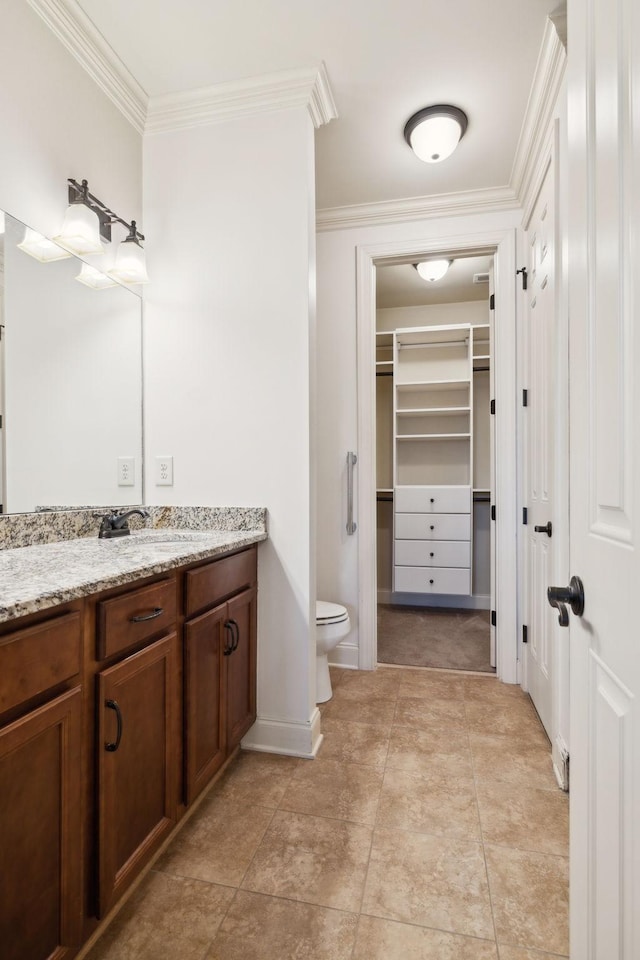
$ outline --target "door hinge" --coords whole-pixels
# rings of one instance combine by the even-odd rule
[[[528,273],[526,267],[522,267],[516,271],[516,275],[522,274],[522,287],[523,291],[527,291],[527,283]]]
[[[491,415],[495,415],[496,409],[496,402],[494,398],[490,402],[490,411]]]
[[[3,424],[3,417],[0,413],[0,429],[2,428]]]
[[[527,389],[523,389],[522,394],[522,403],[523,407],[527,407],[528,405],[528,391]]]
[[[493,292],[490,296],[489,301],[489,308],[492,312],[495,308],[495,295]]]
[[[526,644],[527,642],[528,644],[528,629],[527,625],[523,625],[522,630],[522,642]]]
[[[523,525],[527,525],[528,523],[528,508],[524,506],[523,511],[523,520],[522,518]]]
[[[497,616],[496,611],[492,609],[491,614],[491,624],[492,626],[496,626]]]
[[[496,508],[495,504],[491,506],[491,520],[494,521],[496,520]]]

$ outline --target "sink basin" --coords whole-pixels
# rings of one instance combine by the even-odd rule
[[[160,531],[150,530],[132,533],[131,535],[120,538],[114,538],[111,542],[121,548],[125,547],[134,548],[144,546],[174,546],[192,543],[202,543],[210,538],[209,532],[179,531]]]

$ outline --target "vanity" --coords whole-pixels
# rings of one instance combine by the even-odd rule
[[[257,544],[267,536],[264,527],[237,531],[149,529],[115,541],[87,538],[0,551],[0,839],[4,867],[0,875],[0,954],[4,960],[58,960],[74,957],[176,829],[198,797],[236,751],[256,714]]]

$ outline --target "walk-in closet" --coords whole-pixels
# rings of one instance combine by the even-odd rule
[[[452,258],[444,262],[445,275],[437,280],[424,280],[413,263],[377,268],[376,353],[376,451],[378,623],[378,661],[388,663],[490,672],[496,667],[491,625],[494,552],[491,525],[493,475],[492,357],[493,353],[492,257]]]

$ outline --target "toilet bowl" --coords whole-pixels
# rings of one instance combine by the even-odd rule
[[[323,703],[331,699],[332,691],[328,663],[328,654],[349,634],[351,627],[348,611],[344,606],[335,603],[320,600],[316,601],[316,703]]]

